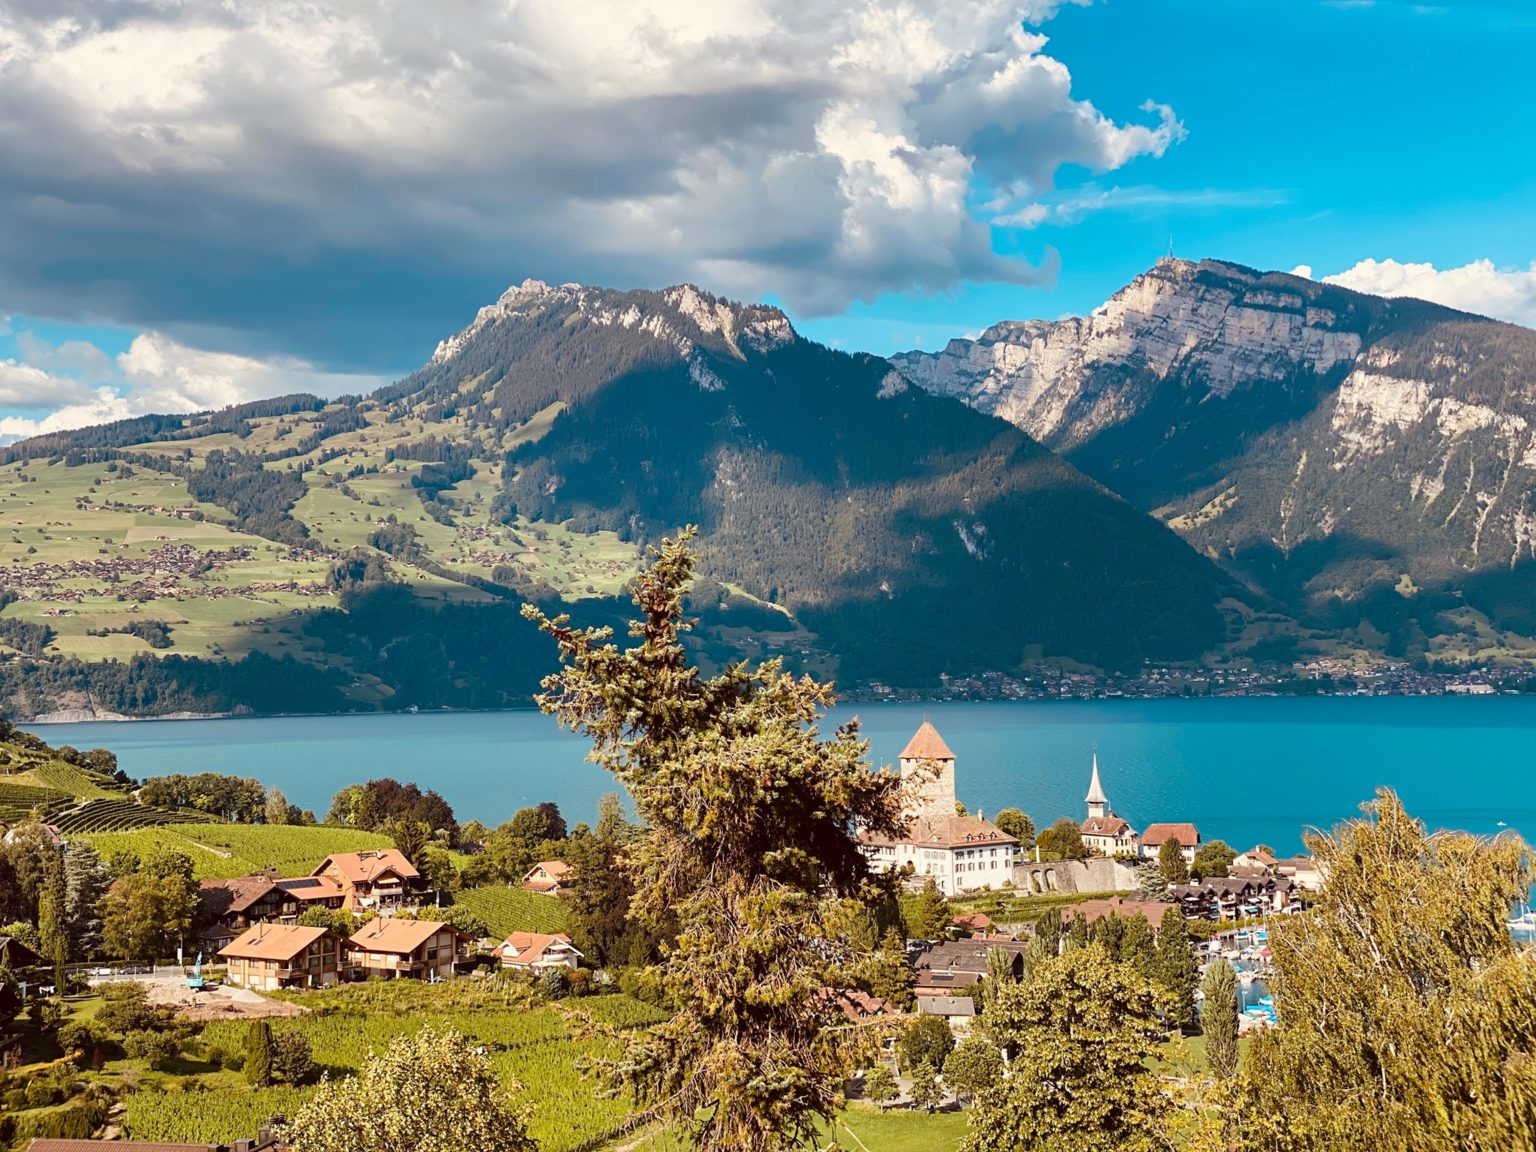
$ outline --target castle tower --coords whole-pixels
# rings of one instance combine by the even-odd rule
[[[1086,797],[1087,809],[1089,818],[1103,818],[1110,813],[1110,806],[1100,780],[1096,751],[1093,756],[1090,788]]]
[[[956,812],[955,756],[932,724],[925,720],[901,753],[900,770],[904,782],[921,775],[922,781],[913,801],[910,815],[921,818],[952,818]]]

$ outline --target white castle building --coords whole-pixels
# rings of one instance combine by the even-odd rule
[[[974,816],[958,815],[955,779],[956,758],[933,725],[925,720],[901,754],[900,770],[911,796],[906,837],[894,839],[861,832],[860,843],[867,857],[878,870],[910,870],[916,883],[932,877],[940,891],[948,897],[988,886],[995,888],[1010,883],[1020,843],[985,819],[980,811]]]

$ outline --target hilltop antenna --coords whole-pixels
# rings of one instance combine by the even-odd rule
[[[1175,258],[1174,247],[1174,239],[1171,232],[1169,236],[1168,257],[1170,260]]]

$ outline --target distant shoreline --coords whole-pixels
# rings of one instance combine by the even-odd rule
[[[1488,693],[1383,691],[1368,693],[1349,692],[1302,694],[1278,692],[1259,692],[1212,695],[1132,695],[1118,694],[1087,697],[904,697],[898,698],[859,696],[838,697],[836,704],[845,707],[869,705],[922,706],[956,704],[1084,704],[1216,701],[1322,699],[1407,699],[1411,698],[1496,699],[1527,694],[1506,690]],[[146,716],[135,716],[110,712],[89,712],[83,709],[60,710],[11,721],[21,727],[66,728],[73,725],[114,723],[131,724],[212,720],[253,720],[454,715],[484,715],[538,711],[536,704],[497,708],[450,708],[267,713],[249,712],[227,712],[209,713],[183,712]]]

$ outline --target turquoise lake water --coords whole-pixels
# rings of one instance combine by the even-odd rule
[[[1115,811],[1139,828],[1153,821],[1193,821],[1206,839],[1223,838],[1239,849],[1266,842],[1285,854],[1299,849],[1302,829],[1352,816],[1380,785],[1394,787],[1414,814],[1432,825],[1492,834],[1505,827],[1536,829],[1536,698],[1353,697],[1020,703],[877,704],[838,709],[835,721],[858,715],[877,762],[891,763],[925,715],[935,723],[957,756],[958,796],[975,811],[1019,805],[1042,826],[1062,814],[1082,819],[1092,750],[1097,745],[1104,784]],[[519,807],[553,799],[572,822],[593,820],[597,799],[613,782],[584,759],[586,745],[535,711],[86,724],[38,727],[49,742],[113,749],[131,776],[214,771],[253,776],[323,816],[331,796],[348,783],[386,775],[438,789],[462,819],[497,824]]]

